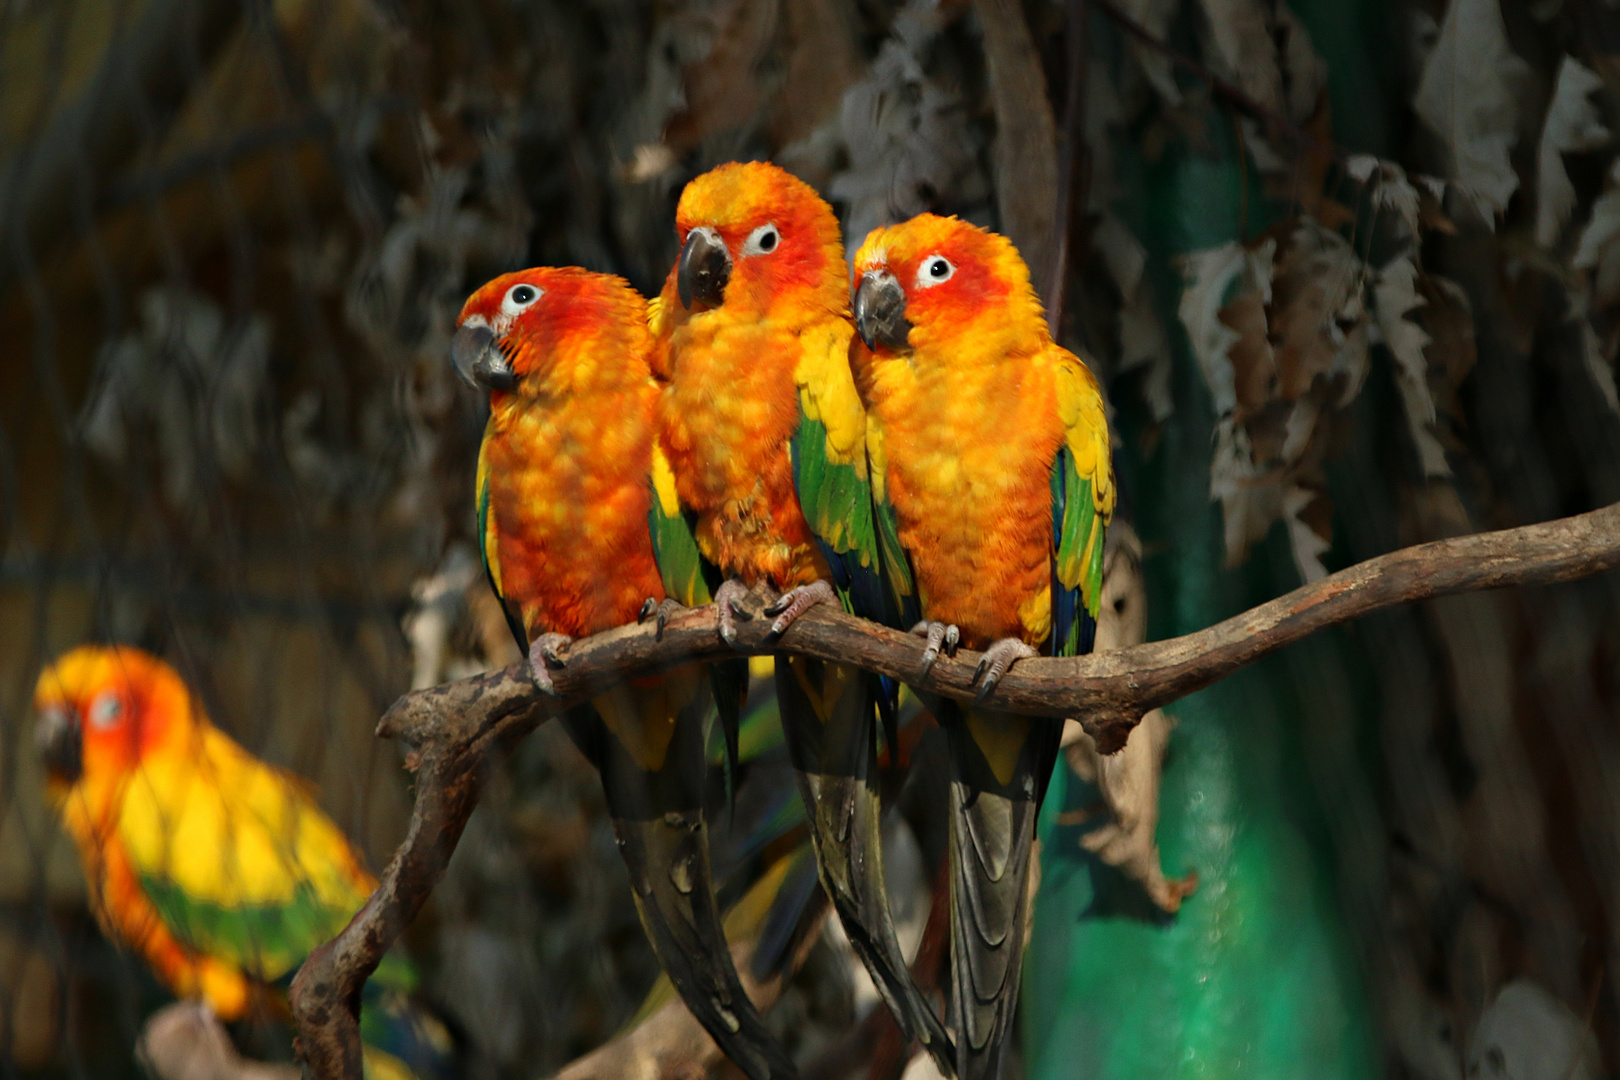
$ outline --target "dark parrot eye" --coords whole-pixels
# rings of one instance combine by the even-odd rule
[[[749,235],[742,249],[742,255],[768,254],[777,248],[780,238],[779,229],[772,223],[768,223],[757,228]]]
[[[503,313],[514,315],[538,300],[542,294],[540,289],[530,284],[518,284],[509,290],[502,302]]]
[[[931,255],[923,260],[918,276],[918,285],[925,288],[942,283],[953,276],[955,268],[947,259],[939,255]]]

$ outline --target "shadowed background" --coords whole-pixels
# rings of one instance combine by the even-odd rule
[[[672,0],[666,1],[0,0],[0,1076],[135,1076],[134,1037],[166,991],[95,928],[75,853],[44,807],[27,703],[42,662],[85,639],[137,643],[175,662],[222,727],[258,754],[315,782],[325,806],[380,869],[402,834],[411,793],[396,747],[371,738],[377,715],[401,692],[515,658],[472,548],[471,476],[482,417],[447,362],[452,319],[472,287],[515,266],[567,263],[618,273],[651,295],[677,254],[672,208],[684,182],[721,160],[769,156],[817,186],[839,211],[851,249],[870,227],[932,209],[1009,233],[1110,391],[1126,518],[1141,538],[1110,586],[1150,638],[1192,631],[1316,575],[1411,542],[1552,518],[1620,500],[1620,417],[1613,373],[1620,298],[1620,14],[1601,0],[1119,0]],[[1598,1077],[1620,1069],[1620,684],[1620,596],[1612,579],[1438,601],[1323,634],[1171,708],[1134,736],[1128,770],[1072,748],[1049,800],[1019,1063],[1024,1076]],[[479,1077],[545,1076],[630,1023],[655,977],[589,766],[551,724],[496,769],[446,880],[407,940]],[[809,1076],[898,1076],[906,1056],[849,1041],[874,1000],[837,934],[827,934],[770,1015]],[[903,941],[921,938],[944,836],[927,791],[940,748],[924,733],[889,841]],[[249,1055],[286,1060],[284,1028],[233,1032]]]

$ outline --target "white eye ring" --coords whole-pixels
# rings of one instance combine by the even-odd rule
[[[938,254],[927,256],[920,264],[917,276],[917,287],[924,288],[935,286],[949,280],[954,274],[956,268],[949,260]]]
[[[107,729],[116,725],[123,715],[123,703],[115,691],[108,690],[104,692],[93,700],[88,710],[88,718],[91,726],[97,729]]]
[[[506,294],[502,302],[502,311],[505,315],[514,316],[539,300],[544,291],[529,283],[519,283],[511,288]]]
[[[741,250],[743,256],[769,254],[779,248],[781,237],[778,228],[772,223],[767,223],[758,227],[748,236]]]

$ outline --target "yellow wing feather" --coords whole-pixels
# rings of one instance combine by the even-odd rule
[[[1095,511],[1106,521],[1111,515],[1115,504],[1116,494],[1111,467],[1111,447],[1103,398],[1095,376],[1079,358],[1066,350],[1056,347],[1056,386],[1059,414],[1064,425],[1066,442],[1081,477],[1090,480]]]
[[[316,804],[303,783],[255,759],[222,732],[205,725],[182,752],[147,758],[129,780],[117,832],[136,872],[143,877],[165,879],[196,901],[232,908],[290,903],[306,888],[321,905],[345,911],[359,908],[374,885],[344,836]]]
[[[826,431],[826,453],[829,464],[853,465],[863,482],[868,471],[863,444],[868,420],[849,371],[849,347],[854,328],[847,321],[840,319],[822,322],[801,334],[802,354],[794,373],[805,418],[822,423]]]

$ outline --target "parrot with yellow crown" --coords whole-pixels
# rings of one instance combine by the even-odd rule
[[[203,1001],[221,1021],[285,1012],[284,986],[310,951],[341,931],[377,885],[346,837],[320,809],[305,783],[257,759],[211,723],[201,704],[169,664],[136,648],[84,646],[63,655],[43,669],[35,688],[36,744],[47,775],[47,795],[79,850],[96,918],[109,935],[139,954],[178,997]],[[404,958],[389,954],[366,985],[362,1002],[363,1066],[369,1080],[401,1080],[417,1075],[443,1075],[452,1048],[445,1028],[407,1000],[416,978]]]
[[[865,447],[865,415],[850,374],[849,285],[838,223],[830,207],[811,187],[773,164],[754,162],[725,164],[689,182],[677,203],[676,228],[682,251],[653,307],[654,375],[663,383],[656,414],[667,511],[690,519],[707,577],[720,582],[713,592],[723,638],[733,639],[741,598],[758,585],[780,595],[765,611],[778,635],[815,603],[837,603],[863,617],[899,626],[904,614],[891,606],[874,526]],[[892,923],[882,870],[876,736],[880,712],[893,744],[894,686],[849,666],[781,655],[774,674],[785,737],[807,811],[821,880],[858,954],[907,1038],[917,1038],[946,1069],[953,1053],[943,1025],[908,972]]]
[[[1099,386],[1084,362],[1052,341],[1025,263],[1008,239],[959,220],[927,214],[870,233],[856,254],[854,316],[860,339],[851,350],[851,367],[868,416],[867,439],[878,528],[891,561],[886,579],[922,616],[913,631],[926,638],[925,665],[959,644],[985,653],[974,675],[982,702],[1016,660],[1037,655],[1071,656],[1090,651],[1100,599],[1104,535],[1115,501],[1105,409]],[[999,1076],[1015,1012],[1028,906],[1029,861],[1039,807],[1059,748],[1061,723],[938,699],[928,701],[947,733],[951,768],[952,1025],[962,1080]]]
[[[452,360],[467,382],[489,394],[490,409],[477,469],[476,504],[484,567],[539,686],[549,693],[570,641],[658,614],[667,617],[664,562],[689,603],[708,603],[707,587],[697,573],[696,545],[681,514],[664,515],[654,492],[652,346],[645,301],[620,278],[573,268],[538,268],[502,275],[477,290],[464,305],[452,343]],[[734,967],[714,894],[704,809],[705,729],[718,697],[734,723],[747,666],[742,661],[688,666],[615,684],[564,716],[571,736],[598,769],[642,923],[674,988],[721,1048],[753,1080],[792,1078],[795,1069],[748,998]]]

